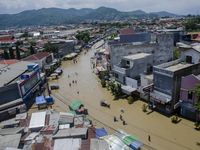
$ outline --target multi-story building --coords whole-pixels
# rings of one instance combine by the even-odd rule
[[[36,64],[32,64],[29,62],[22,61],[12,64],[9,65],[5,64],[1,64],[0,67],[0,120],[4,119],[10,115],[15,114],[23,107],[27,106],[28,107],[33,103],[33,99],[36,92],[40,87],[41,79],[40,75],[39,66]]]
[[[180,101],[179,103],[180,96],[181,80],[183,76],[186,76],[192,74],[196,75],[200,73],[200,63],[196,64],[194,64],[188,63],[181,59],[180,59],[173,61],[156,66],[153,67],[153,74],[154,78],[153,80],[154,86],[153,90],[150,94],[150,100],[155,108],[165,113],[169,114],[173,112],[174,110],[180,106]]]
[[[145,53],[152,54],[153,56],[153,64],[156,65],[167,62],[172,60],[173,56],[173,35],[171,34],[167,34],[164,33],[160,34],[152,34],[151,42],[133,42],[123,43],[119,41],[114,41],[108,42],[107,47],[106,47],[110,52],[110,60],[111,66],[112,68],[119,63],[124,56],[132,55],[134,54],[141,53]]]

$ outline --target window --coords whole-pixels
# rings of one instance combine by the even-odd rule
[[[192,91],[188,91],[188,99],[192,100],[193,98],[193,92]]]
[[[115,78],[118,78],[118,74],[115,73]]]
[[[186,56],[186,62],[188,63],[192,63],[192,56]]]
[[[126,61],[126,64],[129,65],[130,65],[130,61]]]

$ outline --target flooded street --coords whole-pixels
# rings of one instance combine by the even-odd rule
[[[120,100],[114,101],[113,97],[107,89],[103,89],[97,77],[92,71],[90,61],[90,57],[92,57],[95,51],[94,47],[86,54],[81,54],[77,59],[78,62],[75,64],[71,61],[67,61],[62,63],[63,74],[59,80],[50,81],[50,83],[57,83],[60,85],[60,89],[57,91],[53,91],[52,94],[56,100],[54,108],[60,111],[68,111],[67,103],[68,105],[72,100],[77,99],[81,100],[88,110],[89,114],[94,118],[105,124],[105,128],[121,129],[126,131],[128,133],[135,135],[139,139],[149,146],[151,146],[146,149],[169,150],[196,150],[200,148],[195,142],[200,142],[200,133],[194,129],[194,123],[183,119],[180,123],[176,124],[171,123],[171,119],[156,112],[154,112],[147,114],[142,111],[143,101],[136,101],[130,106],[126,100]],[[105,108],[100,106],[100,100],[106,99],[111,105],[111,109]],[[125,111],[122,115],[128,125],[123,125],[119,118],[120,114],[120,108],[124,108]],[[118,122],[113,121],[114,116],[118,117],[117,118]],[[148,141],[149,134],[151,137],[151,142]],[[74,79],[78,83],[72,83]]]

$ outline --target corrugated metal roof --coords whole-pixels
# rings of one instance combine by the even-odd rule
[[[102,138],[109,144],[110,150],[131,150],[131,148],[130,148],[126,145],[116,136],[112,135],[109,135]]]
[[[27,70],[27,65],[31,63],[30,62],[22,61],[16,63],[15,64],[7,65],[0,65],[0,73],[1,71],[0,80],[0,86],[2,86],[7,83],[14,79],[20,75]]]
[[[31,119],[30,122],[29,128],[33,129],[34,128],[38,128],[46,126],[45,125],[45,123],[46,111],[44,112],[40,112],[32,113]]]
[[[21,135],[22,134],[16,134],[14,135],[10,135],[0,136],[0,150],[3,150],[7,147],[19,148],[18,147],[20,141]]]
[[[24,128],[22,127],[18,127],[16,128],[10,128],[0,129],[0,135],[9,135],[16,134],[22,132]]]
[[[109,146],[107,142],[103,140],[97,139],[91,139],[90,150],[109,150]]]
[[[6,148],[6,149],[3,150],[21,150],[21,149],[9,147]]]
[[[89,129],[85,128],[70,128],[68,129],[60,130],[52,137],[55,138],[64,138],[69,137],[86,136],[87,134],[87,130]]]
[[[56,139],[54,143],[54,150],[67,150],[65,149],[74,150],[80,150],[81,146],[81,139]]]

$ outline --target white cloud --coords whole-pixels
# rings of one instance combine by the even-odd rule
[[[146,0],[0,0],[0,13],[14,13],[19,12],[24,10],[46,8],[50,7],[67,8],[96,8],[101,6],[105,6],[115,8],[124,11],[129,11],[134,10],[141,9],[148,12],[157,11],[162,11],[162,10],[180,14],[186,14],[191,13],[196,14],[200,14],[200,4],[199,0]]]

